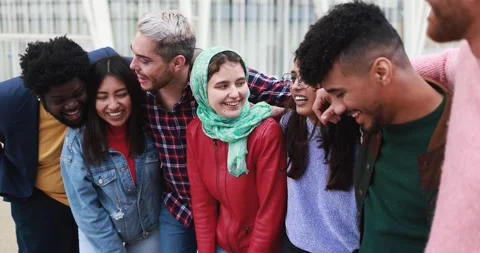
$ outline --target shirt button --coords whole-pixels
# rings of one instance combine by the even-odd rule
[[[360,190],[358,192],[360,196],[363,196],[363,192],[364,191]]]
[[[129,187],[127,190],[127,192],[131,192],[132,191]]]
[[[144,232],[144,237],[147,237],[149,234],[149,232]]]
[[[367,167],[367,171],[370,171],[370,164],[367,164],[366,169]]]
[[[126,169],[124,167],[120,169],[121,171],[122,172],[126,172]]]
[[[103,179],[100,178],[98,181],[98,182],[100,185],[103,184]]]

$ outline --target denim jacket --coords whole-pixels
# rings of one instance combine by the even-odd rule
[[[62,175],[64,182],[65,188],[72,212],[80,230],[85,234],[97,252],[126,252],[123,244],[147,237],[151,231],[158,227],[162,192],[161,181],[161,173],[157,152],[150,138],[146,135],[146,147],[145,152],[135,158],[135,162],[137,178],[137,185],[133,182],[127,162],[121,153],[109,148],[110,156],[107,163],[98,166],[85,168],[82,150],[83,134],[84,128],[79,129],[68,129],[65,139],[60,161]]]

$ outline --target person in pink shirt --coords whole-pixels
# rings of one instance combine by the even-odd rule
[[[444,164],[436,210],[428,244],[426,249],[426,253],[476,252],[480,250],[480,153],[480,132],[476,128],[480,122],[480,0],[426,0],[431,5],[432,10],[428,18],[428,36],[436,42],[445,42],[466,39],[466,43],[461,46],[458,52],[454,51],[449,51],[439,56],[439,62],[449,63],[451,58],[458,57],[455,64],[448,64],[432,66],[440,76],[452,77],[455,87],[447,140]]]

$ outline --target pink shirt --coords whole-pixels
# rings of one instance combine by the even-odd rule
[[[455,84],[455,88],[447,138],[447,144],[439,193],[436,210],[428,244],[426,249],[426,253],[448,253],[457,252],[461,253],[480,252],[480,62],[472,53],[466,42],[459,50],[450,50],[440,55],[435,60],[431,57],[424,62],[420,61],[416,64],[425,65],[425,69],[431,68],[434,72],[426,71],[427,75],[437,72],[430,76],[437,80],[442,77]],[[441,64],[431,64],[433,60]]]

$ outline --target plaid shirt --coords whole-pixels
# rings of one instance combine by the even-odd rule
[[[191,199],[190,190],[186,166],[186,128],[190,121],[196,117],[197,102],[194,99],[190,86],[187,84],[183,92],[182,98],[174,107],[172,111],[167,111],[157,104],[156,94],[149,92],[146,93],[146,100],[144,107],[146,110],[147,125],[159,153],[165,181],[165,189],[162,198],[170,213],[186,227],[190,227],[193,220],[191,209]],[[249,73],[248,82],[251,94],[249,100],[254,103],[264,101],[272,105],[283,106],[284,102],[289,98],[289,86],[283,82],[266,76],[254,70],[249,69]]]

